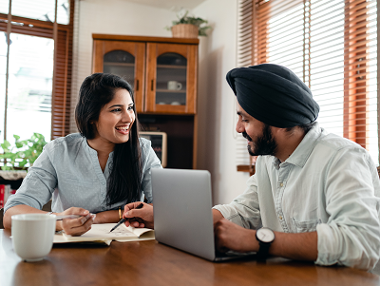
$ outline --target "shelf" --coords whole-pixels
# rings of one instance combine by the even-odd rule
[[[133,67],[136,65],[133,63],[126,63],[110,62],[104,62],[103,64],[106,66],[122,66],[129,67]]]
[[[186,93],[186,90],[177,90],[161,89],[156,89],[156,92],[165,93]]]
[[[157,68],[161,68],[176,69],[186,69],[187,67],[188,66],[184,66],[168,65],[157,65]]]
[[[169,107],[176,106],[185,106],[185,104],[177,104],[163,103],[156,103],[156,105],[165,106],[171,106]]]

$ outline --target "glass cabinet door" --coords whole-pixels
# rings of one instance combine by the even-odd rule
[[[149,43],[147,50],[148,57],[147,78],[146,101],[146,112],[195,114],[195,101],[196,69],[195,60],[191,60],[195,55],[196,49],[194,50],[187,46],[175,44],[161,44]]]
[[[157,57],[156,91],[155,104],[162,105],[186,105],[186,93],[187,71],[187,59],[180,54],[172,53],[165,53]]]
[[[131,54],[125,51],[121,50],[114,50],[116,51],[111,51],[105,54],[103,58],[103,72],[110,73],[118,75],[128,81],[134,90],[135,65],[135,57]]]
[[[143,103],[143,85],[145,57],[145,44],[141,43],[113,41],[102,41],[94,40],[94,56],[96,57],[96,61],[94,61],[93,72],[102,72],[116,74],[123,78],[131,85],[134,92],[135,105],[138,112],[142,112],[144,108]]]

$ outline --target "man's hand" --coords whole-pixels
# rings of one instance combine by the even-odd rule
[[[246,229],[238,225],[233,223],[226,219],[222,218],[215,223],[214,231],[215,235],[216,243],[217,250],[221,252],[225,252],[229,250],[233,250],[239,252],[245,252],[258,251],[259,247],[258,241],[256,239],[255,234],[256,230]]]
[[[270,255],[300,260],[306,260],[315,261],[318,256],[318,251],[317,246],[318,242],[317,231],[302,233],[291,233],[275,232],[275,239],[269,250]],[[257,230],[246,229],[223,218],[217,221],[214,228],[215,237],[217,250],[223,252],[230,250],[233,250],[239,252],[249,252],[253,251],[257,252],[259,249],[259,244],[255,236]]]
[[[57,224],[57,228],[63,230],[66,234],[71,235],[81,235],[85,233],[90,229],[93,222],[93,217],[89,212],[89,211],[82,208],[74,207],[72,207],[60,213],[57,213],[57,215],[79,215],[82,217],[71,219],[63,219],[62,221],[58,221]]]
[[[134,202],[126,205],[125,204],[123,216],[124,218],[128,219],[125,223],[126,226],[129,226],[141,228],[144,227],[153,229],[154,228],[154,224],[153,207],[152,205],[141,202]],[[137,208],[140,204],[144,204],[141,208]]]
[[[215,227],[216,221],[217,223],[220,219],[224,218],[220,211],[216,209],[212,209],[213,221],[214,229]]]

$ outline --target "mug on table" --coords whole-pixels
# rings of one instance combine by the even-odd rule
[[[51,251],[56,227],[56,215],[38,214],[21,214],[19,215],[15,215],[11,217],[12,221],[12,239],[13,247],[17,255],[22,258],[22,260],[30,262],[42,260]]]

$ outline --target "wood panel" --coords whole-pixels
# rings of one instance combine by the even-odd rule
[[[174,115],[160,115],[141,114],[138,116],[141,131],[161,131],[167,133],[167,168],[176,168],[187,169],[196,168],[193,161],[196,154],[194,152],[195,148],[194,141],[194,116]]]

